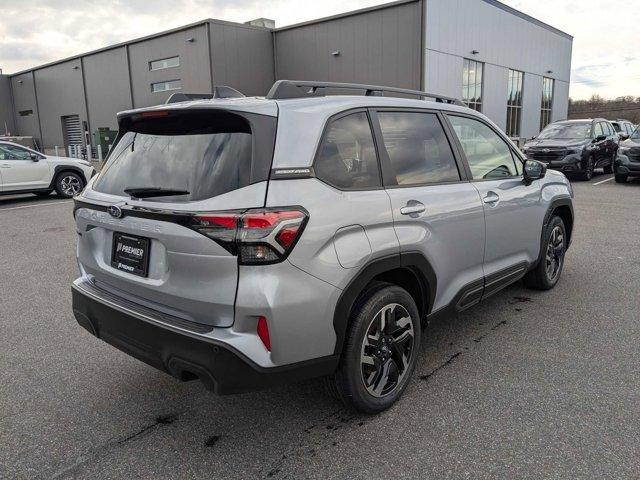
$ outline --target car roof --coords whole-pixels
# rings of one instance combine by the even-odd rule
[[[596,121],[601,121],[610,122],[610,121],[604,118],[586,118],[582,119],[572,119],[557,121],[553,123],[590,123]]]

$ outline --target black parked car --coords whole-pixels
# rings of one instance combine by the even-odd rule
[[[595,168],[603,167],[605,173],[612,173],[619,144],[618,134],[607,119],[597,119],[573,120],[556,122],[549,125],[534,139],[526,144],[523,149],[528,158],[534,159],[547,164],[549,168],[563,172],[568,176],[576,175],[585,180],[591,180]]]
[[[620,143],[617,157],[614,168],[615,177],[615,181],[619,183],[623,183],[627,181],[630,176],[640,176],[640,128],[634,131],[628,139]]]

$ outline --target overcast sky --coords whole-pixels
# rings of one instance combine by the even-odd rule
[[[6,73],[10,73],[112,44],[176,27],[206,18],[214,18],[242,22],[260,17],[272,18],[281,26],[382,3],[383,0],[167,0],[0,0],[0,67]],[[635,1],[607,2],[599,0],[502,0],[507,4],[550,24],[574,36],[571,97],[575,99],[589,97],[594,93],[611,98],[623,95],[640,96],[640,46],[638,30],[640,23],[640,9],[630,5]]]

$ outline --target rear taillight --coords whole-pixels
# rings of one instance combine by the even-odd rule
[[[284,260],[293,248],[301,234],[308,219],[308,213],[300,207],[286,207],[284,208],[254,209],[243,212],[226,212],[194,215],[190,220],[190,227],[216,241],[233,253],[238,255],[240,264],[261,264],[276,263]]]

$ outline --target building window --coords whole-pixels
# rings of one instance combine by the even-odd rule
[[[472,60],[464,59],[463,68],[463,87],[462,100],[468,107],[480,112],[482,111],[482,98],[483,76],[483,71],[484,63]]]
[[[524,74],[523,72],[514,70],[509,70],[509,82],[507,112],[507,117],[506,132],[509,137],[519,137],[521,129],[522,105],[523,82]]]
[[[178,67],[180,64],[179,56],[178,56],[157,60],[149,62],[149,71],[159,70],[176,67]]]
[[[178,90],[182,88],[180,80],[171,80],[169,81],[159,82],[151,84],[151,91],[155,93],[173,90]]]
[[[541,101],[541,112],[540,129],[541,131],[551,122],[552,116],[553,96],[554,90],[554,80],[543,76],[542,100]]]

